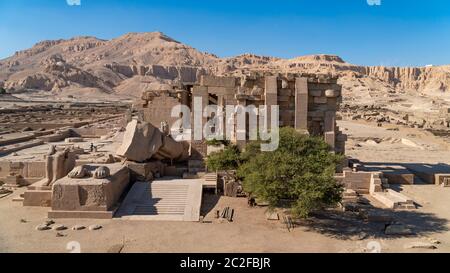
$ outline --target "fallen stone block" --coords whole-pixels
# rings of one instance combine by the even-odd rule
[[[280,220],[279,214],[276,212],[272,212],[268,211],[267,213],[266,211],[266,219],[272,221],[276,221]]]
[[[124,245],[122,244],[116,244],[118,245],[114,245],[107,250],[107,253],[114,254],[114,253],[116,254],[121,253],[124,247]]]
[[[367,214],[367,220],[370,222],[387,223],[391,223],[393,220],[392,214],[381,211],[369,211]]]
[[[35,229],[39,231],[43,231],[51,229],[48,225],[44,224],[39,224],[41,225],[38,225]]]
[[[102,229],[102,226],[100,225],[92,225],[87,228],[91,231],[94,231]]]
[[[420,145],[416,143],[411,140],[404,138],[402,138],[401,141],[402,144],[413,148],[417,148],[423,150],[425,150],[423,149],[425,148]]]
[[[415,242],[407,244],[403,247],[406,249],[437,249],[437,248],[434,244],[425,242]]]
[[[66,226],[59,224],[58,225],[54,225],[52,228],[52,230],[59,231],[66,230],[67,228]]]
[[[72,227],[72,230],[77,231],[84,230],[85,228],[85,226],[81,225],[76,225]]]
[[[386,227],[385,232],[386,235],[398,235],[405,236],[412,235],[414,234],[412,230],[408,227],[402,224],[393,224],[395,225],[390,225]]]
[[[65,143],[79,143],[84,142],[84,139],[82,138],[77,137],[73,137],[71,138],[67,138],[65,139]]]

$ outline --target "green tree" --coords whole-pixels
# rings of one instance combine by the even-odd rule
[[[206,144],[212,146],[217,146],[215,147],[222,145],[226,146],[230,145],[230,142],[226,140],[218,140],[214,138],[215,139],[208,140],[207,139]]]
[[[238,147],[234,145],[230,145],[225,147],[224,151],[216,152],[211,154],[207,157],[206,164],[209,170],[214,171],[223,171],[236,170],[239,166],[241,161],[240,157],[241,153]]]
[[[278,150],[271,152],[258,152],[257,144],[252,144],[242,155],[243,163],[239,165],[238,176],[242,178],[245,191],[268,202],[272,208],[285,204],[290,208],[294,216],[306,218],[314,211],[330,206],[336,205],[341,199],[343,188],[335,181],[334,176],[336,165],[342,160],[341,156],[330,153],[328,145],[321,138],[305,136],[299,133],[292,128],[281,128],[280,133],[280,144]]]
[[[0,96],[2,94],[6,94],[6,90],[2,87],[0,87]]]

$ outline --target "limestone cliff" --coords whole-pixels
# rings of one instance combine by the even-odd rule
[[[403,67],[361,66],[348,63],[338,56],[332,55],[311,55],[289,59],[285,59],[248,54],[227,58],[220,58],[212,54],[200,52],[192,47],[183,44],[159,32],[150,33],[130,33],[112,40],[103,40],[93,37],[78,37],[67,40],[43,41],[29,49],[18,52],[12,56],[0,61],[0,84],[11,91],[35,90],[52,91],[53,95],[66,89],[76,93],[76,89],[90,88],[111,94],[118,93],[136,96],[155,84],[165,84],[175,81],[194,82],[203,74],[233,74],[237,75],[254,70],[293,72],[326,73],[342,76],[340,82],[348,96],[357,96],[362,91],[386,93],[394,92],[443,93],[449,92],[450,80],[450,66],[428,67]]]

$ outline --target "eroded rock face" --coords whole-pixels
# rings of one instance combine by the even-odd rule
[[[11,77],[6,83],[4,87],[18,91],[31,89],[34,90],[55,91],[59,91],[63,88],[75,85],[86,87],[98,88],[105,91],[112,91],[113,84],[109,83],[85,70],[79,68],[69,63],[63,58],[61,54],[55,54],[39,62],[37,71],[32,73],[24,73]]]
[[[172,84],[177,81],[194,82],[202,75],[207,74],[239,76],[257,71],[264,71],[278,73],[308,73],[333,74],[339,77],[346,97],[359,97],[362,89],[383,94],[407,91],[414,91],[418,96],[422,92],[439,94],[450,90],[450,66],[406,67],[364,66],[350,64],[336,55],[317,55],[303,56],[291,59],[284,59],[248,54],[227,58],[219,58],[211,54],[200,52],[193,48],[176,41],[159,32],[152,33],[131,33],[109,41],[102,40],[92,37],[78,37],[67,40],[44,41],[27,50],[21,51],[0,63],[0,82],[4,81],[5,89],[18,91],[31,89],[56,92],[69,90],[75,94],[82,89],[93,89],[104,92],[137,97],[143,92],[152,89],[147,84]]]

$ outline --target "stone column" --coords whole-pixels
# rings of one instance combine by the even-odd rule
[[[203,129],[207,122],[207,118],[203,116],[204,111],[209,102],[208,87],[204,86],[194,86],[192,92],[192,104],[191,108],[192,116],[191,124],[192,128],[191,151],[191,158],[196,159],[203,159],[206,155],[206,143],[205,139],[203,135]]]
[[[296,78],[295,89],[295,129],[301,131],[307,131],[308,129],[308,78]]]
[[[336,126],[336,112],[332,111],[328,111],[325,113],[324,128],[324,132],[335,132]]]
[[[236,127],[236,131],[235,133],[237,138],[236,141],[236,145],[241,148],[244,148],[247,142],[247,131],[249,127],[248,120],[249,119],[245,118],[245,124],[243,124],[244,128],[239,128],[238,123],[239,125],[238,120],[237,115],[235,121]],[[246,118],[245,110],[244,110],[247,105],[247,97],[244,95],[236,95],[236,98],[240,107],[243,107],[238,111],[243,111]]]
[[[277,105],[278,103],[278,82],[277,84],[278,79],[277,76],[266,76],[265,79],[265,94],[264,96],[267,113],[266,117],[267,125],[268,129],[270,129],[271,119],[271,106],[273,105]]]

